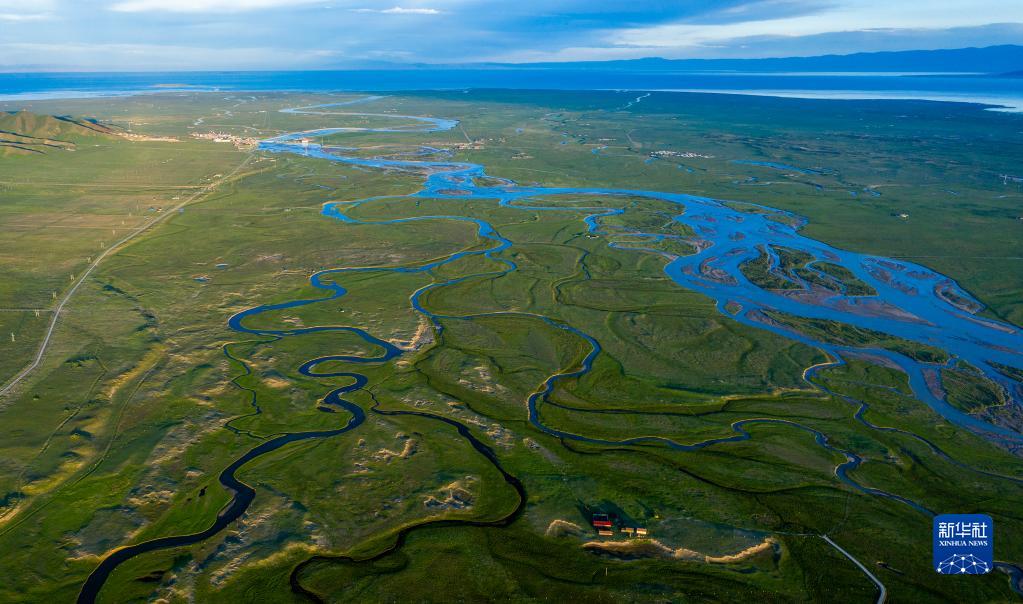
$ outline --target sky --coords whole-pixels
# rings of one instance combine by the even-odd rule
[[[0,0],[0,71],[193,70],[249,69],[254,70],[322,69],[370,66],[380,63],[443,63],[566,61],[644,58],[750,58],[1023,44],[1023,0],[567,0],[97,0]]]

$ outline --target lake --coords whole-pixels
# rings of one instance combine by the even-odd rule
[[[963,74],[793,73],[679,72],[662,71],[534,68],[502,69],[444,69],[423,68],[417,69],[264,72],[159,72],[135,73],[0,73],[0,101],[102,96],[188,90],[251,91],[321,91],[369,90],[378,91],[486,88],[589,90],[605,89],[674,91],[747,94],[807,98],[858,99],[915,99],[980,103],[997,106],[1003,110],[1023,111],[1023,78],[1005,78]]]

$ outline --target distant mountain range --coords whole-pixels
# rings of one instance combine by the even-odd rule
[[[452,65],[417,65],[418,68],[550,69],[579,70],[612,70],[658,72],[734,71],[739,72],[890,72],[965,73],[1002,74],[1018,78],[1023,70],[1023,45],[1001,45],[981,48],[877,52],[803,57],[745,59],[680,59],[646,58],[630,60],[522,63],[487,63]]]

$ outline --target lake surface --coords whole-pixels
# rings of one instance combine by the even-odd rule
[[[300,91],[369,90],[378,91],[489,88],[583,90],[621,89],[743,94],[830,99],[913,99],[978,103],[999,106],[1006,110],[1023,111],[1023,78],[1002,78],[970,75],[791,73],[684,72],[524,68],[520,69],[414,69],[270,72],[163,72],[139,73],[0,73],[0,101],[121,95],[184,90],[258,91]]]

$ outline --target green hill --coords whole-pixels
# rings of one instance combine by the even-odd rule
[[[45,153],[58,150],[73,150],[77,142],[90,138],[115,136],[117,131],[94,120],[73,118],[66,116],[41,115],[22,110],[17,112],[0,112],[0,155],[29,154]]]

